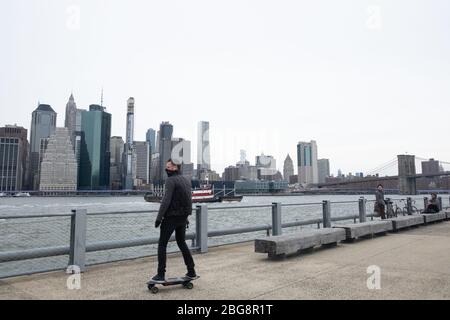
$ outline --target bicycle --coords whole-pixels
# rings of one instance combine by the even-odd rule
[[[402,206],[398,205],[392,201],[386,201],[387,213],[386,211],[387,218],[391,218],[400,216],[401,215],[405,216],[409,215],[408,210],[408,206],[407,202],[403,199],[400,200],[400,203],[404,205]],[[412,204],[411,208],[412,210],[411,214],[412,214],[419,212],[421,211],[414,206],[416,200],[412,200]]]

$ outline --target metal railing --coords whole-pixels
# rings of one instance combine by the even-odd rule
[[[185,238],[192,241],[191,249],[204,253],[208,252],[208,239],[210,238],[265,231],[267,236],[272,235],[282,235],[283,229],[304,226],[331,227],[332,222],[345,221],[364,222],[369,218],[374,219],[375,214],[367,214],[367,203],[372,202],[362,197],[357,201],[349,201],[337,202],[325,201],[318,203],[283,204],[279,202],[270,204],[246,206],[210,207],[204,204],[193,209],[195,220],[195,232],[188,232]],[[78,266],[82,272],[86,270],[86,254],[88,253],[158,244],[159,237],[152,237],[134,238],[109,241],[99,241],[92,243],[86,243],[88,224],[88,217],[109,216],[125,216],[133,214],[156,214],[158,210],[101,212],[88,213],[85,209],[80,210],[73,210],[71,214],[52,214],[38,215],[4,216],[0,217],[4,221],[16,221],[28,219],[33,219],[70,217],[70,240],[67,245],[0,252],[0,266],[4,263],[60,256],[68,256],[68,266]],[[209,212],[221,210],[253,210],[259,208],[271,208],[271,223],[251,225],[234,228],[226,228],[215,230],[208,230]],[[321,206],[322,217],[282,223],[283,209],[306,206]],[[357,204],[357,214],[332,216],[333,206],[342,204]],[[33,273],[27,270],[4,275],[0,271],[0,278],[9,277]],[[409,209],[408,213],[412,213],[412,199],[391,199],[396,201],[405,200]],[[56,268],[48,268],[38,272],[53,271]],[[174,236],[169,241],[174,242]]]

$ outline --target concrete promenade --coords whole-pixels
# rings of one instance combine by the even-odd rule
[[[91,267],[81,276],[81,290],[68,290],[66,286],[67,275],[62,272],[44,274],[0,280],[0,299],[136,299],[140,300],[193,299],[370,299],[450,299],[450,222],[446,221],[399,232],[347,244],[343,243],[334,248],[316,250],[312,253],[301,255],[278,261],[269,261],[266,255],[254,253],[254,242],[211,248],[208,254],[194,256],[200,278],[196,281],[194,290],[188,290],[178,286],[163,288],[155,296],[146,289],[146,282],[156,269],[156,257],[146,258]],[[374,264],[381,268],[381,290],[371,290],[367,289],[367,268]],[[181,255],[175,254],[168,257],[168,276],[177,276],[185,273]]]

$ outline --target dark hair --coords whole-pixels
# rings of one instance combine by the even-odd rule
[[[431,193],[431,196],[433,196],[433,195],[437,197],[437,193],[433,193],[435,192]]]
[[[378,184],[377,188],[381,186],[383,188],[385,187],[381,184]]]
[[[180,173],[181,169],[181,164],[178,164],[173,161],[175,160],[170,159],[166,161],[168,162],[167,163],[169,162],[177,167],[177,171],[179,171]]]

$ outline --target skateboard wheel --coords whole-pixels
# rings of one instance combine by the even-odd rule
[[[150,288],[150,290],[153,294],[157,294],[159,291],[159,289],[155,286],[154,286]]]
[[[189,282],[190,283],[186,283],[185,286],[187,289],[193,289],[194,286],[193,283]]]

